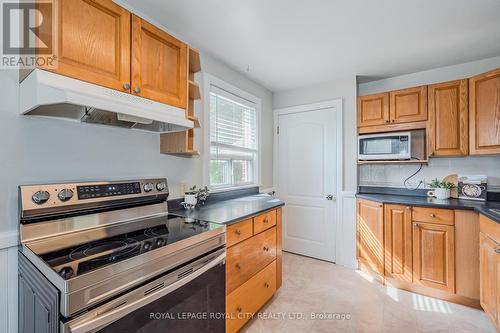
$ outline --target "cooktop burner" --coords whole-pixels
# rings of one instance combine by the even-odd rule
[[[121,235],[104,238],[99,240],[41,255],[41,258],[47,262],[58,274],[66,280],[116,262],[130,258],[141,254],[205,232],[211,230],[210,223],[202,221],[182,218],[168,215],[164,220],[158,220],[158,225],[149,228],[132,231]]]

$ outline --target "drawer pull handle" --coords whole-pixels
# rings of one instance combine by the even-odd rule
[[[436,215],[434,214],[430,214],[430,217],[435,218],[436,218]]]
[[[266,217],[263,221],[264,224],[268,224],[269,222],[268,218]]]
[[[496,248],[498,249],[495,249],[495,253],[500,254],[500,248]]]
[[[239,236],[241,235],[241,231],[239,229],[234,232]]]
[[[263,250],[267,252],[269,251],[269,247],[265,246],[264,246]]]
[[[237,264],[235,265],[238,270],[242,269],[241,268],[240,264],[239,263],[235,263]]]
[[[242,309],[239,305],[236,309],[238,313],[241,313],[242,311]]]
[[[265,288],[269,288],[270,286],[270,284],[266,282],[264,285]]]

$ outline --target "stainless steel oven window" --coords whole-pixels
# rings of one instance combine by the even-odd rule
[[[111,332],[130,333],[190,332],[225,333],[225,250],[223,249],[195,261],[103,305],[69,321],[61,323],[61,333]]]

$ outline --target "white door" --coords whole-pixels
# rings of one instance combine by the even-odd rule
[[[336,138],[336,112],[342,112],[333,108],[325,108],[302,112],[278,114],[279,135],[277,135],[278,165],[277,173],[278,183],[276,187],[278,197],[285,202],[283,214],[283,246],[286,251],[334,262],[335,258],[336,202],[337,193],[336,166],[337,147]]]

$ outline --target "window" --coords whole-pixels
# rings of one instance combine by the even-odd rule
[[[258,110],[260,106],[257,102],[253,102],[210,84],[209,103],[209,139],[210,143],[209,154],[209,185],[213,188],[224,188],[258,184]]]

